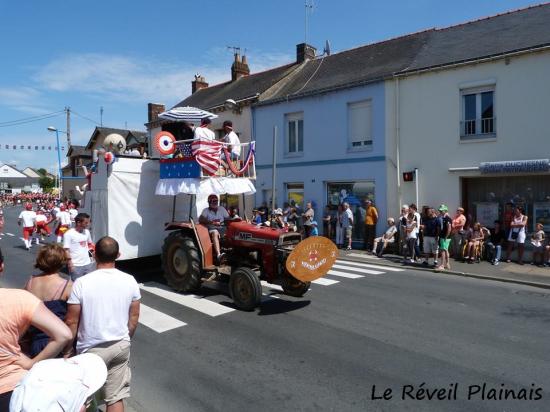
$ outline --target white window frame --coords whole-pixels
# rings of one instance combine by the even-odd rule
[[[372,99],[365,100],[356,102],[351,102],[347,104],[347,114],[348,136],[347,143],[348,141],[348,151],[369,151],[373,149],[373,132]],[[368,110],[369,119],[368,130],[368,135],[364,136],[364,140],[354,140],[353,136],[354,132],[352,125],[351,118],[351,114],[353,109],[360,109],[364,108]]]
[[[482,86],[466,88],[462,88],[460,91],[460,98],[461,100],[460,104],[461,110],[459,132],[459,137],[461,142],[467,142],[484,140],[495,140],[497,135],[496,97],[496,84],[488,84]],[[481,95],[485,92],[493,92],[493,133],[481,133],[481,114]],[[476,123],[476,133],[468,134],[465,133],[465,121],[466,123],[465,114],[466,112],[465,95],[476,95],[476,115],[475,119]]]
[[[295,113],[291,113],[285,114],[285,156],[289,157],[298,156],[302,156],[304,149],[304,128],[305,128],[303,112],[297,112]],[[297,137],[296,140],[294,150],[290,151],[290,127],[294,127],[295,132]],[[299,130],[298,123],[300,121],[302,121],[302,136],[299,135]],[[298,150],[300,137],[302,142],[302,150]]]

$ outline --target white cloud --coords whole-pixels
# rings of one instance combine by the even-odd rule
[[[0,102],[14,110],[35,115],[40,115],[52,112],[53,111],[37,103],[44,100],[41,91],[35,88],[24,86],[22,87],[8,87],[0,88]]]
[[[196,73],[203,74],[210,86],[230,79],[230,68],[232,61],[232,56],[226,52],[222,53],[223,49],[217,48],[206,54],[204,62],[192,63],[187,62],[183,63],[152,61],[150,57],[142,58],[92,53],[76,55],[68,55],[54,60],[44,66],[37,72],[35,79],[40,88],[55,92],[77,92],[122,102],[177,102],[190,94],[190,84]],[[293,60],[287,54],[259,52],[261,53],[249,53],[247,57],[253,73],[281,65]]]

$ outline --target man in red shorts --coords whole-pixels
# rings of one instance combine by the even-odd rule
[[[30,250],[32,240],[32,236],[36,228],[36,213],[33,211],[31,203],[25,203],[25,209],[20,214],[18,218],[18,224],[20,227],[23,222],[23,237],[26,249]]]

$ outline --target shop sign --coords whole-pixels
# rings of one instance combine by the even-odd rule
[[[550,171],[550,159],[537,159],[533,160],[512,161],[492,162],[481,162],[479,169],[481,173],[522,173],[545,172]]]

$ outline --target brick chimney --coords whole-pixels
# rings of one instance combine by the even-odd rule
[[[297,55],[296,59],[297,63],[302,63],[307,60],[311,60],[315,58],[316,54],[316,48],[312,46],[305,43],[301,43],[296,46]]]
[[[247,61],[246,56],[242,55],[242,61],[239,52],[234,54],[235,59],[231,67],[231,71],[232,81],[234,81],[244,76],[248,76],[250,74],[250,70]]]
[[[205,79],[202,75],[198,74],[195,75],[195,79],[196,80],[192,81],[192,94],[193,94],[197,91],[204,88],[206,88],[210,85],[205,81]]]
[[[148,103],[148,122],[150,123],[158,120],[158,115],[163,112],[165,111],[165,105],[161,104],[152,103]]]

